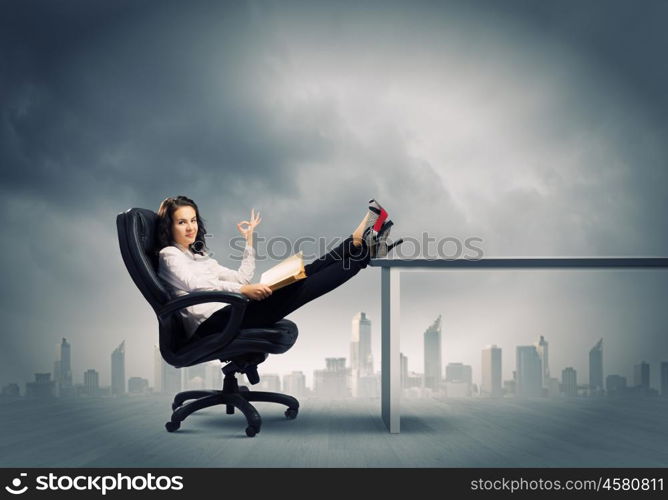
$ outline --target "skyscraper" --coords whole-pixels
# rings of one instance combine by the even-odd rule
[[[144,378],[140,377],[130,377],[128,381],[128,393],[138,394],[147,393],[149,388],[148,380]]]
[[[668,398],[668,362],[663,361],[665,362],[661,362],[661,382],[660,380],[661,395]]]
[[[61,382],[63,385],[72,386],[71,356],[71,346],[64,337],[62,340],[60,347],[60,358]]]
[[[549,367],[548,362],[549,354],[548,343],[542,334],[539,339],[535,344],[537,352],[540,358],[542,366],[542,376],[541,387],[547,388],[549,377]]]
[[[441,315],[439,315],[432,325],[424,332],[424,363],[425,387],[436,390],[440,387],[442,380],[442,375],[443,371],[442,367],[441,326]]]
[[[111,353],[111,389],[113,395],[120,395],[125,394],[126,390],[125,373],[125,350],[124,341]]]
[[[592,348],[589,353],[589,387],[591,395],[602,394],[604,389],[603,382],[604,384],[603,369],[603,354],[602,337]]]
[[[644,391],[648,391],[650,387],[650,367],[648,363],[643,360],[641,363],[634,365],[634,386]]]
[[[369,396],[364,389],[365,385],[360,383],[360,380],[373,376],[373,360],[371,348],[371,322],[363,311],[355,314],[352,320],[352,337],[350,347],[351,388],[353,397]]]
[[[482,382],[481,393],[486,396],[491,397],[498,397],[502,396],[502,350],[494,344],[483,349],[482,354]]]
[[[542,394],[542,376],[543,372],[540,358],[535,345],[529,346],[517,346],[516,353],[516,395],[522,397],[540,397]]]
[[[55,387],[58,394],[60,397],[73,396],[74,392],[71,367],[71,347],[65,338],[62,338],[62,342],[58,346],[58,357],[59,359],[54,362],[54,377]]]
[[[463,382],[472,383],[472,367],[469,365],[465,365],[462,363],[449,363],[446,367],[446,375],[445,380],[448,382]]]
[[[51,380],[51,373],[35,373],[35,381],[26,383],[26,397],[31,398],[49,398],[55,396],[55,381]]]
[[[400,377],[401,385],[400,383],[402,389],[406,389],[408,386],[408,365],[407,356],[400,352]]]
[[[606,391],[608,396],[618,396],[622,395],[626,392],[627,388],[626,378],[622,376],[614,374],[609,374],[611,375],[606,376]]]
[[[280,375],[276,374],[267,373],[263,373],[261,378],[255,389],[259,391],[274,392],[281,393],[281,379]]]
[[[171,394],[175,394],[182,391],[182,370],[174,367],[166,363],[162,357],[158,347],[155,345],[154,352],[154,391],[157,392]],[[222,387],[222,383],[213,386],[213,388],[218,389]]]
[[[300,371],[292,371],[291,373],[283,376],[283,389],[285,393],[294,397],[298,398],[306,394],[306,378],[304,373]]]
[[[90,396],[94,396],[99,394],[99,374],[96,370],[92,369],[88,369],[84,374],[84,392]]]
[[[562,393],[565,395],[570,397],[577,396],[577,373],[575,369],[571,367],[568,367],[562,370]]]
[[[345,358],[326,358],[326,370],[314,370],[314,392],[319,396],[331,398],[350,396],[347,384],[348,370],[345,365]]]
[[[472,375],[472,367],[461,363],[449,363],[446,367],[445,387],[446,393],[448,397],[467,397],[471,395]]]

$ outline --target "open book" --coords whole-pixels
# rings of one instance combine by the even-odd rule
[[[260,278],[260,283],[267,285],[274,291],[302,279],[306,278],[302,251],[289,257],[270,269],[263,273]]]

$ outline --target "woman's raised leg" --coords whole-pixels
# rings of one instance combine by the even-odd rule
[[[299,281],[278,290],[266,299],[249,303],[242,324],[242,328],[268,326],[283,318],[303,305],[325,294],[341,285],[357,274],[360,270],[366,267],[370,258],[368,248],[365,243],[358,247],[352,246],[353,250],[357,249],[356,253],[348,254],[348,258],[333,261],[330,265],[322,267],[316,272]]]

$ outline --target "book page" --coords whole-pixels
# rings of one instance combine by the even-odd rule
[[[288,277],[294,276],[300,273],[303,268],[303,261],[302,252],[289,257],[275,266],[263,273],[260,278],[260,283],[270,285],[281,281]]]

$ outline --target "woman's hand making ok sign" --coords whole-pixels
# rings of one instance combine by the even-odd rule
[[[260,213],[255,213],[254,208],[251,211],[251,217],[249,221],[245,220],[238,223],[237,228],[244,237],[246,239],[247,245],[252,246],[252,238],[254,229],[258,226],[261,221]]]

